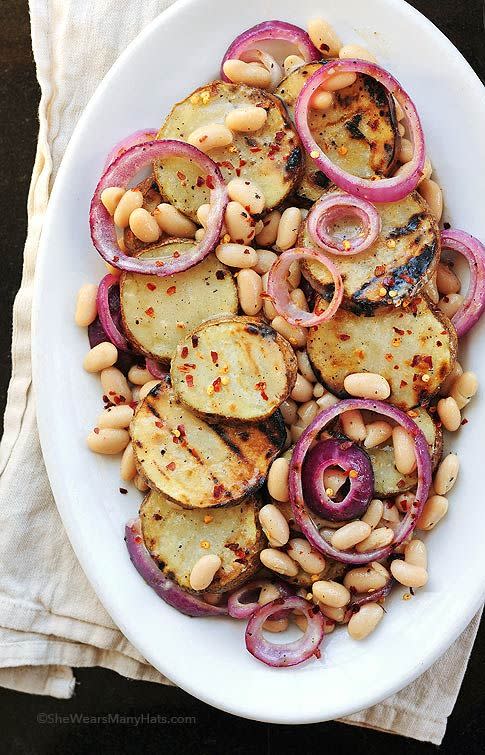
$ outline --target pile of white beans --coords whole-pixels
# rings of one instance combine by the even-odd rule
[[[296,384],[280,408],[287,428],[286,451],[294,444],[320,411],[338,402],[338,398],[325,389],[314,374],[306,349],[307,330],[287,323],[265,296],[269,271],[278,254],[295,246],[306,211],[294,206],[267,211],[264,194],[255,182],[238,177],[227,184],[229,198],[219,245],[215,249],[216,258],[234,271],[242,314],[263,316],[295,349],[298,365]],[[363,595],[383,587],[391,576],[406,588],[422,588],[428,581],[426,544],[413,535],[396,550],[400,557],[388,565],[376,562],[347,570],[342,582],[323,579],[328,563],[295,528],[288,502],[289,459],[286,453],[275,460],[268,471],[267,486],[271,501],[259,510],[259,520],[269,544],[260,554],[261,564],[276,574],[311,585],[310,591],[301,586],[298,594],[317,604],[326,618],[325,633],[331,632],[337,624],[346,624],[351,638],[362,639],[372,632],[385,614],[380,602],[364,604],[356,614],[348,610],[352,591]],[[95,427],[87,438],[87,446],[95,453],[111,455],[121,454],[120,477],[144,493],[149,487],[137,471],[128,428],[136,406],[158,382],[147,369],[133,365],[126,378],[116,366],[119,351],[110,343],[101,343],[85,354],[84,370],[99,374],[103,393],[111,404],[100,413]],[[127,227],[142,244],[152,244],[168,238],[202,239],[208,222],[209,204],[199,206],[196,223],[168,203],[160,201],[151,213],[144,206],[144,196],[138,188],[108,187],[100,197],[118,229],[120,248],[125,251],[123,232]],[[387,500],[373,499],[361,519],[345,523],[328,523],[323,533],[334,548],[344,551],[354,548],[359,554],[388,545],[414,497],[412,491]],[[339,417],[344,435],[370,449],[392,440],[395,467],[403,476],[413,472],[416,465],[413,440],[403,428],[379,419],[366,423],[360,410],[349,411]],[[235,134],[257,133],[266,124],[267,112],[262,106],[235,107],[221,122],[208,124],[192,132],[186,141],[206,153],[232,145]],[[442,425],[452,433],[462,424],[461,412],[478,390],[477,377],[457,364],[442,388],[436,410]],[[441,462],[434,475],[433,486],[416,529],[429,532],[448,511],[448,494],[457,479],[459,464],[457,454],[449,453]],[[313,19],[308,26],[309,37],[324,57],[357,58],[377,62],[371,53],[358,45],[343,45],[330,25],[322,19]],[[425,288],[430,297],[450,319],[463,303],[460,281],[450,265],[440,262],[433,280]],[[350,396],[386,400],[392,391],[386,379],[377,373],[352,373],[345,378],[344,387]],[[224,72],[231,82],[272,89],[272,75],[262,62],[225,61]],[[218,555],[206,554],[193,567],[189,578],[192,589],[201,591],[209,588],[222,562]],[[444,206],[441,189],[432,178],[432,166],[428,157],[418,189],[438,222]],[[78,292],[75,319],[78,326],[87,327],[96,319],[97,285],[87,283]],[[335,91],[353,84],[356,74],[337,74],[312,97],[311,108],[324,111],[331,107]],[[300,308],[310,310],[300,283],[301,275],[298,263],[292,265],[288,277],[291,300]],[[403,109],[395,102],[401,140],[399,162],[402,167],[412,159],[414,147],[406,136]],[[340,469],[326,470],[324,481],[328,496],[335,498],[348,477]],[[260,591],[259,602],[262,606],[280,596],[277,588],[268,580]],[[298,55],[289,55],[283,62],[284,76],[305,63]],[[289,619],[267,620],[265,628],[274,632],[285,631]],[[307,620],[298,614],[293,618],[303,631]],[[107,265],[110,272],[116,275],[120,272]],[[217,598],[208,594],[207,599],[217,603]]]

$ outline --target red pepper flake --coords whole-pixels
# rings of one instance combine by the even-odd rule
[[[215,188],[214,183],[212,176],[208,175],[205,180],[205,181],[207,188],[211,189],[211,190]]]
[[[155,264],[158,267],[162,267],[164,266],[164,262],[159,260],[157,260],[156,259]]]
[[[381,265],[379,265],[375,267],[374,271],[374,275],[377,277],[379,277],[385,274],[386,270],[385,266]]]
[[[253,153],[258,153],[262,151],[263,150],[259,147],[252,147],[254,148],[250,148],[250,152]]]
[[[219,164],[221,165],[221,166],[226,168],[228,170],[235,170],[235,168],[230,161],[226,161],[226,160]]]
[[[257,390],[259,390],[261,396],[265,401],[269,399],[266,393],[266,389],[267,385],[265,381],[261,381],[255,384],[256,391]]]
[[[396,327],[393,327],[394,332],[399,335],[402,336],[405,334],[405,331]]]
[[[436,343],[437,346],[440,347],[444,344],[442,342],[441,340],[437,340]]]
[[[342,333],[338,335],[339,340],[343,341],[347,341],[350,340],[351,336],[350,335],[345,333]]]
[[[176,469],[176,465],[173,461],[166,465],[166,468],[171,471],[173,471]]]
[[[201,458],[199,453],[194,449],[189,447],[188,450],[189,452],[195,459],[200,461]]]
[[[215,392],[219,392],[221,391],[222,383],[221,378],[219,377],[217,377],[213,382],[212,384]]]
[[[400,387],[401,389],[407,386],[408,384],[405,380],[401,380],[400,385]]]
[[[145,310],[145,314],[150,317],[154,317],[154,311],[153,307],[150,307]]]
[[[195,335],[193,335],[191,339],[193,348],[197,348],[199,341],[198,337]]]
[[[186,176],[183,172],[179,171],[177,171],[177,176],[181,182],[186,180]]]
[[[467,418],[463,418],[463,420],[461,422],[461,426],[463,426],[467,424],[468,423],[468,419]]]
[[[393,355],[391,353],[387,353],[385,356],[385,359],[388,361],[393,361]]]
[[[192,388],[194,384],[194,380],[192,375],[188,374],[187,376],[186,374],[185,380],[187,387]]]
[[[218,361],[218,354],[216,351],[212,351],[210,352],[212,361],[215,365]]]
[[[120,487],[119,490],[120,493],[123,494],[127,494],[127,489]]]
[[[202,176],[198,176],[196,182],[196,186],[199,188],[203,186],[205,182],[203,177]]]
[[[180,253],[177,251],[175,251],[172,256],[174,257],[172,258],[178,258],[180,257]]]
[[[177,290],[175,285],[171,286],[167,289],[166,294],[169,296],[171,296],[176,293],[176,289]]]
[[[197,365],[189,363],[184,363],[183,365],[179,365],[177,369],[182,373],[186,373],[190,371],[191,369],[195,369]]]
[[[134,411],[137,407],[138,403],[135,401],[131,401],[129,405]]]
[[[412,278],[406,274],[402,273],[400,277],[406,282],[411,285],[414,285],[414,282]]]
[[[147,288],[151,291],[157,290],[156,289],[156,285],[152,283],[147,283]]]
[[[240,168],[244,167],[247,163],[248,162],[242,159],[240,159],[239,162],[239,166]]]
[[[100,430],[99,427],[95,427],[93,431],[94,431],[95,434],[99,434]]]
[[[279,144],[281,143],[284,138],[285,134],[284,131],[277,131],[275,135],[275,141]]]
[[[160,429],[163,429],[164,425],[164,423],[160,421],[156,420],[158,421],[155,421],[155,426]]]
[[[240,168],[236,168],[236,176],[239,177],[241,176],[241,170]]]
[[[181,357],[185,359],[188,355],[189,351],[187,346],[184,346],[181,350]]]
[[[185,427],[182,423],[177,426],[177,430],[179,431],[181,437],[185,437],[186,436],[186,432]]]
[[[213,496],[216,500],[217,499],[221,497],[224,491],[224,485],[220,484],[218,484],[214,486],[213,491]]]

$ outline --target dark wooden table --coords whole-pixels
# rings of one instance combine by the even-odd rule
[[[0,752],[20,754],[111,753],[153,752],[213,755],[230,751],[234,754],[307,752],[320,751],[383,753],[392,747],[393,755],[435,753],[432,745],[333,723],[294,727],[268,725],[236,718],[209,707],[178,689],[130,681],[110,672],[98,669],[78,669],[76,693],[70,702],[31,696],[0,689]],[[31,51],[27,0],[0,0],[0,151],[1,155],[0,192],[3,201],[0,216],[0,248],[2,271],[0,277],[1,328],[0,333],[0,400],[3,411],[10,372],[11,307],[21,279],[22,254],[26,231],[26,201],[37,136],[37,110],[39,94]],[[447,733],[440,752],[447,755],[481,755],[485,750],[485,681],[482,669],[485,658],[485,630],[482,626],[454,713],[450,719]],[[458,47],[485,82],[484,32],[482,0],[414,0],[412,4],[429,17]],[[89,721],[89,717],[110,716],[144,716],[138,724]],[[147,716],[158,716],[173,720],[166,723],[148,722]],[[405,635],[396,653],[407,652]],[[228,678],[233,685],[240,684],[228,668]],[[459,166],[466,170],[483,170],[484,166]],[[72,716],[69,723],[61,722],[61,716]],[[412,45],[412,40],[403,40],[403,44]]]

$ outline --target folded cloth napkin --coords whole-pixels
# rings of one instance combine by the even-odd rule
[[[38,439],[31,382],[30,339],[31,302],[37,248],[52,182],[76,122],[98,83],[129,42],[148,23],[170,4],[170,0],[144,0],[143,4],[123,0],[30,0],[33,48],[41,90],[39,140],[28,201],[28,227],[22,283],[15,302],[12,352],[13,364],[0,457],[0,685],[25,692],[68,698],[73,694],[75,680],[71,667],[102,666],[134,679],[171,683],[149,665],[114,625],[92,590],[71,548],[52,497]],[[479,623],[478,615],[446,654],[418,680],[382,704],[344,719],[348,723],[375,728],[440,744],[445,731],[446,721],[454,706]],[[11,501],[15,501],[15,513],[13,517]]]

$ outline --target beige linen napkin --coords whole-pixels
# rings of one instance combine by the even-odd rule
[[[30,0],[33,46],[41,92],[39,141],[28,201],[29,220],[22,284],[14,305],[13,372],[5,418],[5,432],[0,449],[0,685],[27,692],[65,698],[72,696],[75,682],[71,667],[103,666],[130,678],[169,683],[161,674],[147,664],[116,627],[98,601],[73,552],[62,525],[48,483],[38,439],[31,382],[30,345],[31,303],[36,254],[50,188],[75,124],[99,81],[131,40],[148,23],[170,4],[170,0],[144,0],[141,4],[124,0]],[[413,684],[380,705],[349,717],[346,721],[440,744],[459,690],[480,618],[476,618],[440,661]]]

